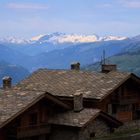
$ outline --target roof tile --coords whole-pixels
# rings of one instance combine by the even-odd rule
[[[130,73],[122,72],[111,72],[107,74],[103,73],[87,71],[66,70],[55,70],[41,69],[37,71],[36,71],[27,78],[24,80],[18,83],[14,88],[15,89],[33,90],[38,91],[46,91],[56,96],[72,97],[74,93],[78,90],[81,90],[83,93],[84,98],[100,99],[102,98],[112,90],[120,83],[126,79],[131,75]]]

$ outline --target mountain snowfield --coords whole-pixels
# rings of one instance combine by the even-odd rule
[[[22,38],[18,38],[13,36],[7,36],[9,37],[1,38],[0,39],[1,44],[2,43],[6,43],[19,44],[25,44],[30,43],[30,41]]]
[[[13,37],[0,38],[0,42],[8,43],[19,44],[27,44],[39,42],[40,44],[45,43],[59,44],[68,43],[82,43],[97,42],[104,41],[119,40],[123,40],[128,39],[127,37],[113,36],[111,35],[103,37],[99,37],[98,35],[86,35],[70,34],[59,33],[55,32],[57,33],[48,34],[44,34],[32,37],[31,39],[25,39]]]
[[[128,39],[127,37],[113,36],[109,35],[111,36],[100,37],[97,35],[85,35],[71,34],[55,33],[54,34],[42,35],[36,36],[31,38],[31,41],[40,41],[41,44],[43,39],[43,43],[44,42],[48,42],[56,44],[67,43],[86,43],[93,42],[104,41],[119,40],[123,40]],[[45,38],[47,39],[44,40],[44,38]]]
[[[94,42],[99,41],[99,37],[95,35],[86,35],[88,36],[84,35],[70,34],[69,35],[63,34],[56,34],[52,35],[43,35],[45,36],[41,35],[37,36],[32,38],[31,40],[35,40],[33,39],[37,38],[39,39],[35,41],[41,41],[42,39],[43,38],[48,36],[49,37],[45,40],[42,41],[46,42],[44,41],[56,44],[67,43],[79,43]]]
[[[121,37],[117,36],[119,37],[115,36],[110,36],[112,35],[108,36],[107,36],[100,39],[100,41],[105,41],[118,40],[119,41],[120,40],[124,40],[129,38],[127,37]]]
[[[46,35],[37,35],[39,36],[35,36],[30,39],[32,41],[37,41],[44,36]]]

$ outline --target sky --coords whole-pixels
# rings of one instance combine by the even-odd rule
[[[0,37],[15,36],[15,37],[30,38],[42,34],[46,34],[55,32],[59,32],[68,34],[72,33],[77,34],[90,35],[95,34],[101,36],[111,35],[122,36],[127,36],[131,37],[140,34],[140,0],[0,0]]]

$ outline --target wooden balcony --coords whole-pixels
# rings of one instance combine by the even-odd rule
[[[20,138],[24,138],[29,137],[36,136],[44,134],[49,134],[50,132],[51,127],[48,123],[47,125],[34,125],[26,127],[19,127],[17,130],[17,138],[19,139]]]

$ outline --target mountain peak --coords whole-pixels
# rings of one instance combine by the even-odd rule
[[[103,41],[107,41],[116,40],[122,40],[129,39],[127,37],[123,37],[110,35],[108,36],[106,36],[100,39]]]
[[[40,34],[40,35],[32,37],[30,40],[33,41],[37,41],[44,36],[46,36],[44,34]]]
[[[30,42],[29,40],[24,39],[11,36],[3,38],[0,38],[0,42],[5,43],[19,44],[26,44]]]
[[[72,34],[68,35],[64,35],[57,38],[57,41],[60,43],[70,42],[75,43],[83,43],[90,42],[94,42],[98,41],[99,37],[95,35],[83,35]]]

